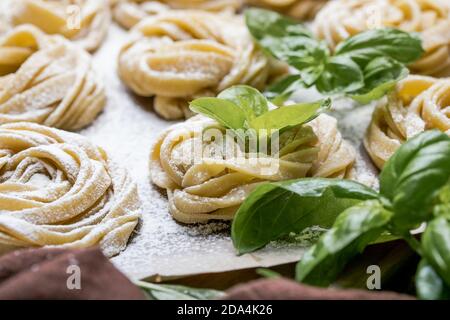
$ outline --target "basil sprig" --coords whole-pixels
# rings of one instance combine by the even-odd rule
[[[237,212],[232,227],[232,239],[238,253],[250,252],[262,247],[268,243],[292,232],[299,232],[308,227],[317,226],[330,229],[305,254],[297,266],[297,280],[309,284],[323,286],[329,285],[342,270],[349,260],[383,235],[388,233],[395,237],[404,238],[423,258],[416,277],[417,292],[420,298],[449,297],[450,287],[450,136],[435,130],[421,133],[403,144],[388,161],[381,173],[380,193],[355,182],[337,179],[310,178],[261,185],[252,192]],[[411,230],[423,223],[428,223],[421,242],[411,236]]]
[[[251,193],[240,207],[233,221],[231,234],[234,245],[240,255],[254,251],[264,246],[271,241],[278,239],[292,232],[298,233],[311,226],[319,226],[323,228],[330,228],[339,214],[344,210],[362,201],[377,198],[377,193],[369,188],[359,183],[348,180],[339,180],[315,178],[308,178],[304,179],[270,183],[259,186]]]
[[[245,11],[246,23],[249,31],[262,48],[277,59],[285,62],[296,69],[298,74],[288,76],[270,87],[266,95],[276,103],[281,103],[299,88],[308,88],[315,85],[319,92],[325,95],[345,94],[361,103],[367,103],[382,96],[394,87],[395,83],[406,76],[408,72],[406,65],[415,61],[421,57],[424,51],[419,37],[415,34],[389,28],[372,30],[361,33],[347,39],[339,44],[333,54],[327,47],[326,42],[315,39],[306,27],[290,19],[279,14],[268,10],[252,8]]]
[[[213,119],[226,128],[234,130],[241,130],[253,129],[257,131],[262,129],[269,130],[278,130],[282,131],[290,128],[304,124],[314,119],[321,113],[330,108],[331,104],[330,99],[323,100],[311,103],[300,103],[269,110],[269,103],[265,96],[255,89],[251,87],[243,85],[238,85],[225,90],[216,97],[204,97],[193,100],[190,104],[190,109],[195,112],[204,115]]]
[[[392,216],[392,212],[385,210],[380,202],[376,200],[370,200],[361,203],[346,210],[338,216],[333,226],[318,242],[312,249],[306,252],[301,261],[297,266],[296,278],[300,281],[320,286],[327,286],[336,278],[339,273],[346,265],[348,260],[362,250],[381,235],[390,221]]]
[[[450,144],[448,136],[437,131],[432,131],[419,135],[404,144],[398,152],[396,152],[386,164],[380,175],[380,191],[381,195],[388,199],[392,210],[396,213],[393,219],[394,227],[400,230],[415,228],[422,222],[430,220],[434,203],[439,196],[443,186],[449,181],[450,175]]]

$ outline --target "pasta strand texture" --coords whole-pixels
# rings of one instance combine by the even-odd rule
[[[410,76],[398,84],[396,90],[383,100],[380,101],[375,110],[364,141],[365,147],[375,164],[381,169],[385,163],[400,146],[404,142],[420,132],[431,129],[437,129],[444,132],[450,136],[450,78],[439,79],[423,76]]]
[[[26,25],[17,27],[0,39],[0,124],[20,121],[34,122],[68,130],[74,130],[79,129],[91,123],[103,108],[106,100],[103,85],[93,70],[90,55],[82,49],[73,45],[60,36],[48,36],[34,26]]]
[[[417,32],[421,35],[424,48],[426,52],[423,57],[410,66],[411,71],[418,74],[442,77],[450,76],[450,1],[446,0],[341,0],[339,1],[330,1],[317,15],[313,24],[314,31],[317,36],[327,41],[330,47],[334,49],[338,43],[347,38],[364,31],[380,27],[393,27],[409,32]]]
[[[111,14],[108,0],[9,0],[9,4],[11,12],[11,21],[13,25],[32,24],[49,34],[59,34],[76,43],[86,50],[92,52],[99,48],[107,34],[111,19]]]
[[[174,125],[164,132],[156,142],[152,150],[150,164],[151,177],[154,184],[168,191],[169,211],[175,220],[185,223],[204,223],[210,220],[231,220],[239,206],[256,186],[266,181],[279,181],[310,176],[347,178],[355,158],[355,151],[342,137],[337,128],[337,121],[331,117],[323,114],[299,129],[280,134],[280,157],[269,156],[253,159],[251,154],[243,152],[234,140],[220,139],[208,139],[203,136],[212,129],[223,131],[222,127],[213,120],[202,116],[196,116],[182,123]]]
[[[0,252],[6,252],[17,248],[32,247],[83,248],[98,245],[108,257],[117,254],[126,247],[127,242],[139,219],[139,200],[136,186],[130,179],[126,171],[114,165],[103,150],[93,145],[85,138],[79,135],[36,124],[24,122],[0,125]]]
[[[124,28],[129,29],[136,25],[139,22],[147,17],[173,10],[193,9],[202,10],[213,12],[227,12],[232,13],[239,9],[242,5],[242,0],[156,0],[119,0],[113,2],[113,15],[115,20]]]
[[[329,0],[244,0],[248,5],[266,8],[272,10],[277,11],[285,15],[301,20],[309,20],[313,19],[318,12]]]
[[[229,16],[199,11],[173,11],[145,19],[132,29],[130,39],[122,48],[119,57],[119,74],[124,83],[138,95],[148,97],[154,96],[154,110],[165,119],[176,119],[190,116],[187,101],[199,96],[211,96],[233,85],[240,84],[247,84],[262,90],[269,81],[287,71],[286,66],[266,56],[253,42],[241,18],[237,16]]]

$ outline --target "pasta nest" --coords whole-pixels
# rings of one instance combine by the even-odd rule
[[[139,219],[139,200],[136,186],[130,179],[126,171],[114,165],[102,149],[93,145],[85,138],[79,135],[36,124],[24,122],[0,125],[0,251],[4,252],[23,247],[43,247],[82,248],[98,245],[107,256],[113,256],[125,248],[128,240]]]
[[[47,34],[59,34],[76,43],[87,51],[94,51],[100,47],[107,34],[111,19],[111,14],[108,0],[8,0],[10,21],[13,26],[24,24],[32,24],[39,28]]]
[[[329,0],[244,0],[247,4],[255,6],[263,7],[268,9],[273,10],[300,20],[309,20],[315,17],[318,12]]]
[[[381,27],[393,27],[409,32],[419,32],[421,36],[425,53],[423,57],[410,66],[411,72],[425,75],[440,76],[450,76],[450,2],[446,0],[342,0],[340,1],[330,1],[318,14],[313,24],[314,33],[320,38],[325,39],[331,48],[335,48],[339,42],[351,36],[370,29]]]
[[[281,13],[298,19],[305,20],[312,19],[316,14],[329,0],[192,0],[111,0],[114,19],[123,27],[129,29],[145,18],[151,16],[172,10],[189,9],[195,9],[213,12],[220,12],[233,13],[239,11],[246,5],[257,6],[277,11]]]
[[[48,36],[32,25],[25,25],[14,28],[0,40],[0,124],[25,121],[38,123],[69,130],[79,129],[91,123],[103,108],[106,100],[103,85],[93,70],[90,54],[75,46],[60,36]]]
[[[219,92],[235,84],[246,84],[261,89],[274,78],[287,72],[286,66],[266,56],[253,42],[241,18],[237,16],[228,16],[199,11],[173,11],[145,19],[132,29],[130,39],[122,48],[119,57],[119,73],[122,80],[138,95],[147,97],[154,96],[154,110],[165,119],[176,119],[190,116],[187,101],[200,96],[214,96]]]
[[[429,129],[437,129],[450,135],[450,79],[439,79],[423,76],[410,76],[398,84],[396,90],[387,97],[379,102],[373,114],[372,119],[365,137],[364,143],[365,147],[375,164],[381,169],[385,163],[400,146],[404,142],[419,133]]]
[[[218,123],[211,119],[199,115],[179,124],[174,125],[165,131],[155,143],[152,150],[150,165],[151,178],[154,184],[167,190],[170,212],[175,220],[185,223],[202,223],[212,220],[231,220],[240,205],[255,187],[264,182],[271,181],[279,181],[309,176],[347,178],[355,158],[355,151],[342,137],[337,127],[337,120],[327,115],[323,114],[306,125],[281,134],[279,138],[279,157],[269,155],[261,158],[252,158],[252,154],[247,153],[233,140],[204,138],[209,129],[225,130]]]
[[[121,0],[113,2],[113,15],[115,20],[123,27],[129,29],[145,18],[151,16],[172,10],[195,9],[213,12],[236,12],[242,5],[242,0],[160,0],[156,1],[148,0]]]

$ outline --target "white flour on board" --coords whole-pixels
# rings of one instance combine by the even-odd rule
[[[95,68],[99,70],[105,81],[108,103],[104,111],[92,125],[80,132],[109,152],[114,161],[122,164],[127,169],[138,186],[142,205],[142,217],[141,222],[126,250],[112,260],[115,265],[132,278],[140,279],[158,275],[170,277],[194,274],[226,271],[260,266],[265,267],[296,261],[301,257],[305,247],[302,241],[287,244],[283,243],[275,243],[255,253],[238,257],[233,248],[229,235],[229,224],[220,222],[197,226],[187,226],[176,223],[168,213],[166,197],[150,183],[148,166],[150,150],[152,143],[163,129],[174,123],[162,120],[151,109],[151,99],[139,98],[127,91],[118,77],[116,63],[121,44],[125,41],[126,33],[114,24],[106,41],[94,57]],[[373,185],[376,180],[374,168],[361,151],[361,139],[371,113],[371,108],[367,107],[347,110],[348,102],[337,104],[334,114],[341,121],[340,126],[345,137],[349,137],[359,153],[357,167],[358,180]]]

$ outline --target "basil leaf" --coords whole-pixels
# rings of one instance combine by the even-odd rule
[[[408,69],[403,65],[392,59],[387,57],[378,57],[371,61],[365,68],[363,72],[365,85],[363,88],[351,94],[351,98],[362,104],[366,104],[373,100],[379,99],[394,88],[398,81],[406,77],[409,73]]]
[[[438,203],[434,206],[433,213],[435,217],[444,215],[450,218],[450,180],[447,185],[443,187],[439,193],[438,199]]]
[[[200,98],[193,100],[190,104],[190,109],[194,112],[202,114],[215,120],[225,127],[232,129],[240,129],[244,128],[245,123],[247,119],[246,114],[241,108],[234,103],[230,101],[222,99],[216,98],[210,98],[206,97],[204,98]]]
[[[257,250],[272,241],[280,238],[292,232],[298,233],[311,226],[330,227],[334,222],[336,217],[347,208],[361,201],[369,199],[376,199],[378,195],[375,191],[361,184],[348,180],[313,178],[304,179],[264,184],[258,187],[248,196],[235,215],[232,226],[231,235],[233,243],[239,254],[243,254]]]
[[[254,38],[260,42],[264,43],[265,39],[270,38],[280,38],[290,36],[300,36],[309,38],[313,37],[310,31],[306,27],[291,19],[283,16],[275,12],[269,10],[254,8],[245,10],[245,19],[247,27]]]
[[[404,64],[411,63],[421,57],[424,51],[418,35],[390,28],[371,30],[353,36],[339,44],[335,53],[331,55],[326,43],[318,40],[302,25],[277,13],[261,9],[249,9],[245,14],[247,27],[254,38],[264,50],[276,58],[287,63],[298,70],[299,75],[288,78],[269,91],[279,93],[268,95],[272,99],[277,98],[276,104],[281,104],[299,87],[309,87],[316,85],[319,92],[326,95],[337,94],[350,94],[352,98],[362,103],[367,103],[382,96],[392,89],[396,81],[406,76],[407,70]]]
[[[450,180],[449,183],[444,186],[441,190],[439,194],[439,200],[441,204],[450,204]]]
[[[427,259],[422,259],[418,266],[418,267],[415,279],[416,287],[416,293],[419,298],[425,300],[444,300],[450,299],[450,286],[447,286],[442,279],[436,272],[432,266],[425,260]]]
[[[351,93],[364,87],[364,76],[360,67],[351,59],[347,57],[341,57],[337,56],[335,57],[331,57],[325,66],[325,70],[317,80],[316,85],[318,91],[324,94]]]
[[[364,65],[378,57],[389,57],[404,64],[409,64],[420,58],[424,52],[421,40],[418,35],[391,28],[370,30],[353,36],[342,42],[336,47],[335,55],[344,55],[351,58],[360,65]]]
[[[395,215],[393,219],[394,226],[400,230],[406,230],[412,228],[425,221],[429,220],[432,216],[432,207],[434,202],[439,194],[441,188],[445,186],[450,177],[450,139],[447,135],[436,130],[424,132],[414,137],[402,145],[387,162],[380,176],[380,194],[390,200]]]
[[[177,285],[168,285],[156,284],[140,281],[136,281],[135,284],[143,290],[146,294],[149,300],[208,300],[221,298],[225,295],[223,292],[215,290],[209,289],[201,289],[193,288]]]
[[[330,108],[332,100],[328,99],[314,103],[303,103],[281,107],[277,109],[268,112],[250,121],[249,123],[252,128],[256,130],[264,129],[269,130],[281,130],[287,127],[289,127],[303,124],[310,121],[326,110]]]
[[[270,99],[273,104],[277,105],[281,105],[296,91],[300,89],[305,88],[305,85],[301,79],[301,75],[295,74],[297,75],[289,75],[276,82],[270,86],[268,88],[263,94],[269,99]]]
[[[325,62],[328,58],[329,54],[327,46],[325,42],[319,42],[316,40],[303,37],[298,37],[294,38],[290,37],[291,38],[285,38],[281,47],[283,50],[279,50],[275,52],[275,56],[298,70],[304,84],[308,87],[313,86],[324,70]]]
[[[323,70],[323,65],[329,54],[329,51],[325,42],[316,40],[307,28],[295,21],[274,12],[262,9],[248,9],[245,14],[247,27],[252,35],[262,48],[276,58],[286,62],[290,65],[298,70],[304,83],[308,86],[312,86],[318,78]]]
[[[288,130],[284,130],[279,134],[278,141],[278,156],[281,157],[299,150],[303,146],[311,146],[311,143],[317,142],[317,137],[312,128],[308,126],[296,126],[291,128],[290,126]],[[310,147],[303,151],[311,154],[316,155],[318,151],[318,147]]]
[[[282,278],[282,275],[279,273],[270,269],[262,268],[258,268],[256,271],[256,273],[262,277],[272,279]]]
[[[324,234],[315,245],[308,250],[297,265],[296,270],[296,279],[301,282],[317,286],[329,286],[345,266],[348,260],[360,252],[362,252],[366,246],[378,238],[385,229],[390,220],[392,213],[384,209],[380,201],[376,200],[368,200],[350,208],[343,212],[337,219],[331,230]]]
[[[266,99],[258,90],[246,85],[240,85],[236,86],[233,86],[221,92],[216,98],[228,100],[232,102],[243,110],[246,115],[247,119],[251,119],[256,116],[260,116],[268,111],[268,103]]]
[[[442,216],[434,219],[429,223],[422,237],[422,253],[433,268],[445,282],[447,286],[450,286],[450,222],[448,217]]]

